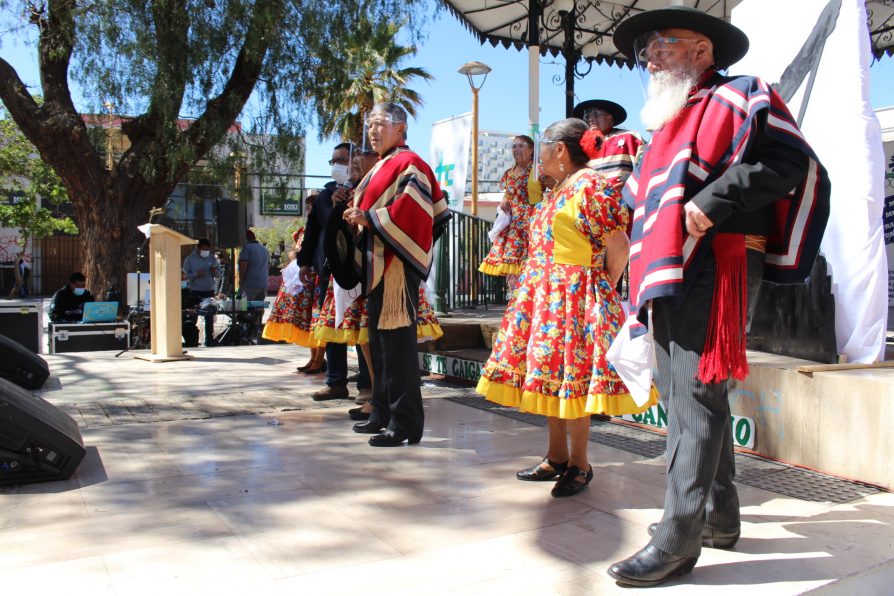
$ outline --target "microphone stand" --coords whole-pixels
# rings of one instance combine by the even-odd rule
[[[148,238],[141,246],[137,248],[135,265],[136,271],[136,304],[127,317],[131,327],[131,342],[127,347],[115,355],[116,358],[133,349],[143,348],[147,347],[143,339],[145,328],[145,319],[143,312],[141,297],[141,274],[142,264],[145,258],[144,249],[148,243]]]

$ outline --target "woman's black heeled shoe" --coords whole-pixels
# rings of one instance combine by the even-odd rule
[[[592,465],[586,473],[576,466],[569,466],[565,472],[557,482],[551,492],[552,496],[558,498],[572,496],[578,493],[588,486],[594,475]]]
[[[516,475],[519,480],[528,481],[546,481],[551,480],[563,474],[566,470],[568,466],[567,462],[561,463],[550,460],[545,456],[539,464],[531,468],[519,471]],[[543,466],[545,464],[553,469],[551,471]]]
[[[364,412],[362,407],[355,408],[349,409],[348,413],[351,420],[358,421],[364,421],[368,420],[370,416],[370,412]]]

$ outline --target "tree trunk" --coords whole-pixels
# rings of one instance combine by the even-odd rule
[[[150,221],[149,209],[163,205],[170,192],[171,185],[166,184],[153,188],[142,188],[138,191],[98,191],[88,199],[79,201],[74,205],[78,222],[83,259],[83,272],[87,278],[87,285],[99,301],[110,286],[117,285],[121,291],[126,289],[126,273],[137,271],[136,264],[137,251],[147,238],[136,227]],[[142,264],[140,271],[149,272],[149,264],[147,258]]]

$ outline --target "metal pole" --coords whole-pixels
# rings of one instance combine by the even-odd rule
[[[472,170],[471,193],[471,212],[472,216],[477,216],[478,210],[478,88],[472,87],[473,97],[473,119],[472,142]]]

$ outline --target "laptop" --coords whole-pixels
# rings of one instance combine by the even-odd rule
[[[119,306],[118,302],[88,302],[83,304],[83,313],[81,323],[95,323],[116,322],[118,311]]]

